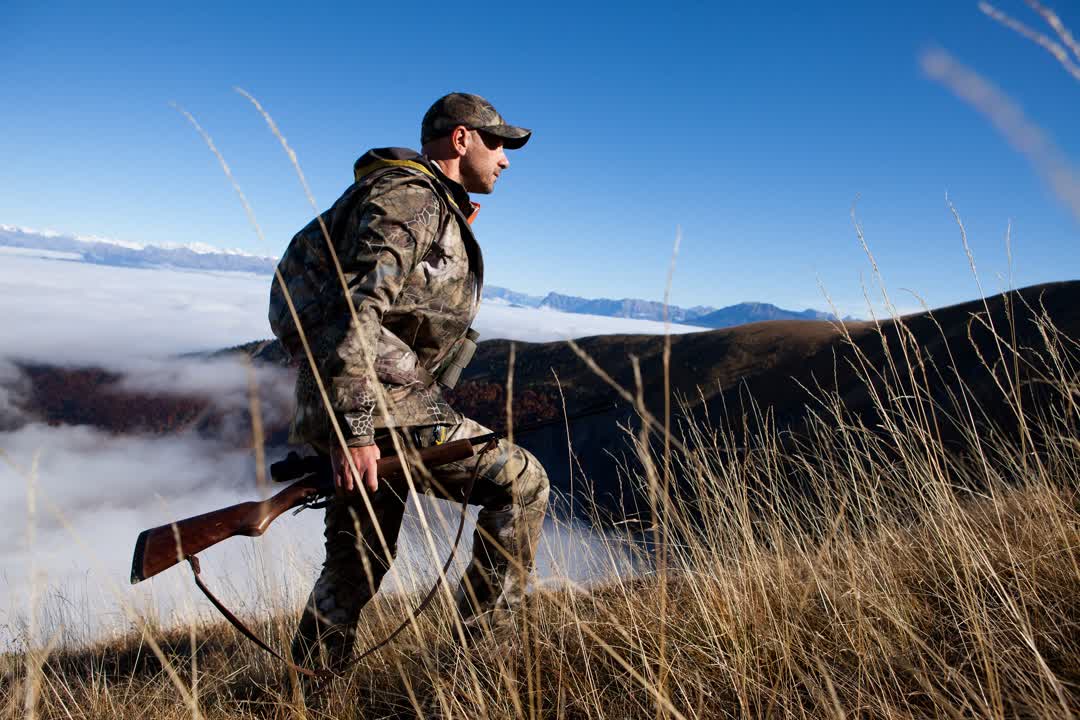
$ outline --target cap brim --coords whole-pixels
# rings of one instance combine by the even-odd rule
[[[531,130],[509,125],[498,125],[494,126],[480,127],[476,129],[501,138],[506,149],[518,149],[525,145],[531,136]]]

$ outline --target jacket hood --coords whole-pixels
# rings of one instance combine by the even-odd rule
[[[391,166],[411,167],[430,176],[434,177],[434,173],[431,167],[431,162],[424,156],[408,148],[389,147],[369,149],[354,162],[354,181],[359,181],[365,176],[381,168]]]
[[[389,147],[370,149],[354,162],[354,182],[359,182],[366,176],[388,167],[404,167],[423,173],[442,185],[467,218],[472,219],[480,206],[472,201],[462,185],[446,176],[437,165],[426,156],[408,148]]]

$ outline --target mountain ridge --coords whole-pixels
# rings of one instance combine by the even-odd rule
[[[259,256],[236,250],[221,250],[205,244],[183,245],[150,245],[103,238],[77,236],[0,224],[0,246],[72,254],[78,257],[52,258],[110,266],[136,268],[172,268],[205,271],[239,272],[272,275],[278,261],[275,257]],[[526,294],[498,286],[488,285],[484,289],[484,302],[502,303],[576,314],[670,322],[716,329],[765,320],[838,320],[835,315],[812,309],[799,311],[783,309],[771,303],[745,302],[720,308],[702,305],[686,308],[638,298],[587,298],[550,292],[543,296]]]
[[[661,321],[699,326],[704,328],[715,329],[768,320],[839,320],[836,315],[809,308],[801,311],[784,309],[770,303],[748,301],[720,308],[699,305],[688,308],[672,305],[665,306],[662,302],[631,298],[612,299],[606,298],[586,298],[551,292],[544,296],[529,295],[497,286],[484,286],[485,299],[495,299],[514,305],[537,308],[545,308],[562,312],[634,319]],[[849,316],[842,319],[849,321],[858,319]]]
[[[70,260],[108,266],[138,268],[156,268],[165,267],[208,271],[245,272],[271,275],[277,263],[276,258],[253,255],[236,250],[223,250],[200,243],[189,245],[157,245],[133,243],[105,238],[87,237],[40,231],[8,225],[0,225],[0,246],[73,254],[79,256]]]

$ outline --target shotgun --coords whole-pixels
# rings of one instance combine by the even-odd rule
[[[291,453],[288,458],[272,466],[271,473],[275,480],[300,479],[266,500],[245,502],[143,531],[136,541],[131,574],[131,584],[145,580],[228,538],[236,536],[260,537],[275,519],[285,512],[301,506],[310,506],[318,500],[333,495],[334,489],[329,458],[325,456],[303,458]],[[424,466],[435,467],[473,457],[476,453],[475,447],[496,438],[494,434],[453,441],[419,450],[417,454]],[[379,459],[377,472],[380,479],[393,480],[404,475],[401,458],[395,455]]]

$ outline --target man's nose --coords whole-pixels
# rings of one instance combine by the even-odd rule
[[[510,163],[504,151],[500,153],[500,158],[498,162],[499,167],[504,170],[510,166]]]

